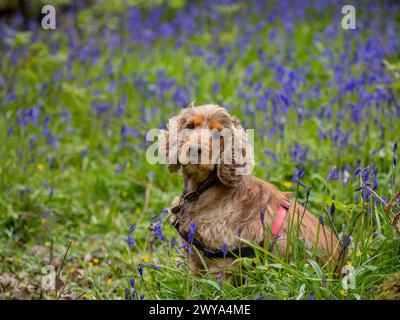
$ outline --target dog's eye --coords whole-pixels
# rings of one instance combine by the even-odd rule
[[[192,123],[190,123],[186,125],[186,128],[189,129],[194,129],[194,124]]]

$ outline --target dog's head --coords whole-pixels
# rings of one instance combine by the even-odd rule
[[[165,132],[164,138],[165,144],[165,154],[167,158],[167,163],[168,169],[172,172],[176,171],[181,167],[184,174],[196,175],[200,181],[205,180],[215,169],[219,179],[223,184],[232,187],[238,185],[243,175],[250,174],[254,163],[252,146],[248,142],[247,135],[237,119],[229,114],[226,109],[215,105],[204,105],[197,107],[191,106],[181,111],[179,115],[170,119],[168,126],[168,132]]]

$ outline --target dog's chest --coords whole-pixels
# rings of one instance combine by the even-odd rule
[[[237,242],[237,231],[234,225],[232,225],[230,217],[232,217],[234,209],[232,205],[232,201],[226,198],[220,199],[214,195],[210,194],[206,201],[197,201],[185,204],[184,209],[179,219],[181,225],[180,230],[184,232],[189,232],[189,226],[192,221],[196,223],[196,229],[194,237],[210,249],[220,249],[224,243],[229,247],[233,247]]]

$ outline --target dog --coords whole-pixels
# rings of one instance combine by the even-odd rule
[[[268,248],[276,254],[286,255],[289,237],[301,238],[312,247],[316,246],[326,253],[325,261],[334,261],[338,259],[340,244],[336,236],[330,228],[321,224],[317,218],[292,198],[291,193],[280,191],[273,185],[250,174],[254,164],[252,147],[245,132],[238,119],[230,115],[225,108],[211,104],[196,107],[192,104],[188,108],[182,109],[179,115],[170,119],[168,126],[168,131],[164,131],[160,143],[161,153],[165,155],[166,163],[170,172],[181,170],[183,178],[183,194],[174,200],[171,207],[171,222],[183,239],[196,248],[189,256],[189,267],[195,273],[201,273],[206,266],[212,274],[228,270],[239,256],[254,256],[254,249],[245,245],[244,240],[263,246],[268,242]]]

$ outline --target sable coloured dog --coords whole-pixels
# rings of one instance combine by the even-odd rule
[[[338,239],[327,226],[321,226],[317,237],[319,220],[312,214],[296,202],[296,208],[290,193],[280,191],[273,185],[250,175],[254,163],[252,148],[248,141],[247,136],[239,121],[228,113],[225,108],[210,104],[196,107],[192,106],[182,110],[178,116],[170,119],[167,132],[161,136],[160,150],[165,154],[169,171],[174,172],[180,169],[184,179],[182,196],[172,202],[172,222],[182,237],[197,248],[189,258],[189,266],[194,273],[200,272],[204,262],[213,274],[229,268],[239,253],[243,256],[252,256],[255,252],[239,239],[243,239],[262,245],[266,241],[275,254],[284,254],[288,235],[290,230],[312,246],[317,246],[326,253],[326,261],[334,261],[339,257],[340,247]],[[178,135],[171,139],[172,127]],[[222,135],[215,132],[231,133],[231,136]],[[231,162],[227,156],[232,156]],[[201,260],[198,254],[202,255]]]

